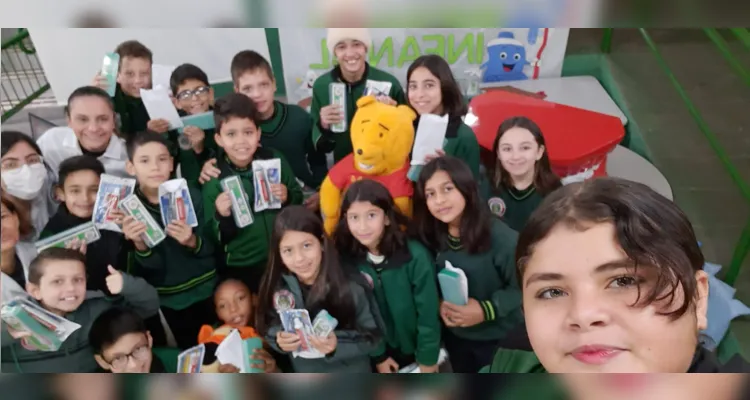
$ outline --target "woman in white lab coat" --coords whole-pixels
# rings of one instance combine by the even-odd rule
[[[38,239],[41,232],[51,216],[56,212],[58,205],[53,196],[53,182],[55,181],[49,168],[45,163],[41,150],[29,135],[15,131],[3,131],[0,137],[0,177],[4,194],[15,207],[21,220],[29,221],[31,229],[19,239],[19,240],[32,242]]]
[[[89,86],[77,88],[69,97],[65,110],[68,127],[55,127],[45,132],[37,141],[46,162],[55,177],[56,182],[60,163],[71,157],[83,155],[88,155],[98,159],[103,165],[107,174],[123,177],[129,177],[125,170],[127,155],[125,141],[116,134],[117,121],[112,101],[104,90]]]

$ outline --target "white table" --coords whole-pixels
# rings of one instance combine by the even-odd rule
[[[480,89],[496,87],[510,86],[533,93],[544,92],[547,96],[544,100],[565,105],[597,112],[617,117],[626,125],[628,120],[597,79],[591,76],[571,76],[573,77],[547,78],[532,80],[487,83],[479,85]]]
[[[671,186],[662,173],[652,164],[647,160],[636,153],[623,146],[618,145],[608,156],[607,160],[606,169],[608,176],[617,177],[645,184],[672,201],[673,199],[673,194]]]

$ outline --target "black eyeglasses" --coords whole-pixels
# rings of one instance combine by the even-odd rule
[[[135,348],[133,351],[128,354],[122,354],[115,357],[115,358],[107,362],[116,370],[123,370],[127,365],[128,361],[131,357],[135,360],[140,361],[145,361],[148,356],[151,352],[151,349],[148,344],[144,344]]]
[[[194,96],[200,96],[206,94],[210,91],[210,86],[203,86],[197,88],[193,90],[186,90],[179,93],[175,96],[179,100],[186,100],[190,99]]]

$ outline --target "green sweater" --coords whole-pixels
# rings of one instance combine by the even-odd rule
[[[362,257],[357,264],[360,271],[368,275],[373,284],[375,296],[386,328],[385,336],[386,342],[372,353],[376,360],[383,358],[385,353],[385,345],[406,355],[414,355],[418,363],[429,366],[437,364],[440,345],[439,298],[435,276],[434,258],[424,246],[415,241],[409,241],[407,248],[387,259],[381,264],[373,264]]]
[[[141,98],[132,97],[123,92],[119,84],[117,84],[115,94],[112,100],[114,104],[114,110],[117,116],[120,136],[126,140],[130,139],[135,133],[146,131],[148,122],[150,118]]]
[[[167,133],[167,138],[170,143],[170,154],[174,157],[175,173],[179,164],[180,167],[181,177],[185,179],[191,186],[200,188],[201,186],[199,179],[202,168],[205,162],[209,159],[215,157],[218,153],[218,147],[215,141],[215,129],[208,129],[204,131],[204,149],[200,154],[196,154],[192,149],[181,149],[178,142],[180,135],[177,130],[172,130]],[[189,115],[180,109],[179,114],[181,117]]]
[[[533,212],[542,202],[545,198],[532,186],[522,191],[512,188],[507,189],[487,188],[488,193],[484,194],[491,212],[502,219],[513,229],[520,232],[523,228]]]
[[[274,113],[271,118],[260,123],[261,133],[261,144],[265,147],[271,147],[282,153],[290,164],[295,176],[307,186],[312,189],[317,189],[325,178],[328,172],[326,154],[317,150],[313,144],[311,133],[313,128],[312,118],[305,110],[298,106],[274,101]]]
[[[398,104],[406,104],[405,95],[400,83],[393,75],[366,64],[366,69],[362,79],[356,82],[345,82],[342,77],[340,67],[336,66],[333,70],[317,78],[314,83],[310,113],[313,120],[312,140],[317,149],[326,153],[333,151],[334,161],[337,162],[352,152],[352,146],[349,129],[356,110],[356,101],[363,96],[367,80],[386,81],[392,84],[389,94]],[[323,129],[320,123],[320,110],[331,103],[329,87],[332,82],[339,82],[346,83],[348,89],[346,96],[346,109],[347,131],[338,133]]]
[[[444,268],[446,261],[450,261],[453,266],[461,269],[465,272],[468,282],[469,297],[479,301],[485,313],[485,321],[477,325],[464,328],[449,328],[455,335],[468,340],[489,340],[502,339],[513,328],[522,321],[521,307],[521,293],[516,276],[514,255],[518,234],[501,221],[493,218],[491,232],[492,247],[490,251],[477,254],[470,254],[462,248],[456,249],[448,245],[437,256],[438,272]]]
[[[49,352],[32,351],[25,348],[20,341],[11,337],[3,323],[0,323],[0,370],[4,373],[10,372],[39,373],[86,373],[95,372],[98,368],[88,337],[92,324],[101,313],[114,306],[121,305],[131,308],[143,318],[147,318],[157,314],[159,307],[159,300],[156,290],[143,279],[123,274],[123,289],[120,295],[113,298],[108,298],[99,293],[95,294],[88,294],[86,300],[74,311],[63,317],[82,326],[71,334],[57,351]]]
[[[380,345],[380,338],[376,337],[374,342],[370,340],[358,330],[349,330],[337,328],[333,331],[337,338],[337,346],[333,353],[318,359],[307,359],[299,357],[294,357],[280,349],[276,341],[276,335],[283,327],[275,310],[270,310],[270,314],[274,314],[274,320],[264,338],[276,352],[290,355],[292,366],[295,373],[334,373],[338,372],[357,373],[368,373],[373,371],[370,362],[370,353]],[[354,280],[349,280],[350,293],[353,297],[356,313],[356,325],[358,329],[374,332],[379,331],[378,316],[373,313],[370,297],[362,286]],[[305,300],[302,289],[296,277],[289,274],[283,274],[278,290],[288,290],[294,297],[294,309],[306,309]],[[314,319],[315,315],[310,315],[310,319]],[[331,314],[335,319],[338,316]]]
[[[203,187],[204,214],[208,225],[208,232],[213,242],[219,244],[224,250],[226,267],[246,267],[265,268],[274,219],[280,210],[276,209],[270,209],[253,213],[254,221],[251,225],[238,229],[232,216],[222,217],[216,212],[215,205],[216,198],[222,193],[221,180],[227,177],[235,175],[240,177],[251,207],[255,194],[251,166],[247,168],[240,168],[232,165],[226,156],[218,157],[217,166],[221,172],[220,178],[207,181]],[[302,190],[297,182],[291,167],[283,155],[279,151],[269,148],[261,147],[255,152],[254,159],[263,160],[278,158],[281,160],[281,183],[287,187],[288,193],[286,205],[302,203],[303,197]]]
[[[474,131],[459,118],[452,118],[449,122],[448,128],[446,132],[446,140],[443,148],[446,154],[463,160],[470,168],[476,180],[480,178],[480,148]]]
[[[212,296],[217,280],[213,243],[206,236],[201,192],[190,187],[190,194],[199,223],[193,230],[197,238],[197,247],[193,249],[184,246],[168,235],[161,243],[145,252],[134,251],[133,255],[134,259],[130,273],[142,277],[158,290],[161,306],[176,310],[180,310]],[[135,192],[156,222],[164,229],[159,205],[150,203],[137,186]]]

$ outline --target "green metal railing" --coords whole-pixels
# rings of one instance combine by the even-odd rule
[[[722,164],[725,168],[745,199],[750,203],[750,187],[740,174],[716,136],[710,129],[693,102],[668,65],[646,29],[640,28],[640,33],[661,67],[685,104],[689,112],[706,138]],[[724,279],[727,284],[734,286],[739,275],[744,261],[750,252],[750,218],[745,226],[734,250],[732,259]],[[710,40],[715,44],[719,51],[729,64],[750,88],[750,75],[739,61],[735,58],[723,37],[716,29],[708,28],[703,30]],[[750,32],[745,28],[734,28],[730,30],[750,51]],[[613,32],[613,28],[607,28],[604,33],[601,45],[601,51],[608,54],[611,50],[611,44]]]
[[[28,29],[20,29],[13,37],[2,44],[2,53],[0,57],[0,66],[3,78],[0,84],[0,110],[2,114],[0,122],[4,122],[50,89],[50,85],[43,72],[35,49],[30,44]]]

